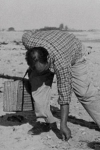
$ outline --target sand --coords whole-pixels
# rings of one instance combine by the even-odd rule
[[[36,120],[35,115],[33,111],[23,112],[4,112],[3,109],[3,100],[4,82],[8,80],[6,74],[10,77],[14,76],[17,77],[23,77],[23,76],[25,72],[28,67],[25,61],[25,53],[26,51],[23,46],[21,42],[21,37],[23,33],[23,32],[12,32],[2,31],[4,32],[0,32],[0,150],[56,150],[89,150],[91,149],[100,150],[100,131],[91,118],[84,109],[78,101],[74,94],[73,93],[72,100],[70,106],[70,111],[68,125],[70,128],[72,132],[72,138],[67,142],[60,140],[57,134],[52,131],[46,132],[47,133],[42,133],[39,135],[30,135],[29,136],[28,131],[33,127]],[[96,32],[75,32],[74,34],[84,43],[87,48],[87,56],[89,63],[89,67],[91,80],[97,89],[98,88],[100,87],[100,36],[100,32],[94,31]],[[58,129],[59,127],[60,119],[60,115],[59,106],[57,102],[58,97],[56,83],[56,78],[55,78],[53,83],[52,90],[52,95],[51,104],[54,111],[54,115],[58,118]],[[17,120],[9,120],[8,118],[12,116],[17,116],[19,115],[24,117],[21,121]]]

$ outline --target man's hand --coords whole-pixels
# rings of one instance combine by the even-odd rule
[[[65,125],[61,124],[60,126],[60,130],[62,137],[63,142],[64,141],[68,141],[71,137],[71,130]]]
[[[61,118],[60,129],[62,136],[63,140],[64,140],[68,141],[71,137],[71,130],[67,127],[67,123],[69,111],[69,104],[65,104],[67,105],[62,105],[60,106],[61,110]]]

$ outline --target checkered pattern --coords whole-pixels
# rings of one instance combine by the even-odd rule
[[[48,50],[51,60],[51,66],[52,66],[57,77],[57,84],[59,96],[59,104],[65,104],[69,103],[71,99],[72,87],[71,65],[75,64],[77,60],[81,58],[82,57],[84,53],[81,42],[77,39],[74,35],[67,32],[66,31],[52,30],[43,31],[39,30],[40,31],[33,31],[25,33],[22,38],[22,41],[25,47],[28,49],[35,47],[40,47],[40,46],[45,48]]]

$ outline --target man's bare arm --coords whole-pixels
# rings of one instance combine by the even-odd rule
[[[68,118],[69,110],[69,104],[64,104],[66,105],[60,105],[61,112],[61,116],[60,129],[62,136],[63,140],[69,140],[71,137],[71,132],[67,125]]]

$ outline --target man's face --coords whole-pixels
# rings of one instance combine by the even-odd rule
[[[37,72],[42,72],[46,70],[50,67],[51,62],[49,57],[49,55],[46,63],[42,63],[37,60],[34,62],[33,60],[35,59],[31,59],[31,66],[30,67],[34,70],[35,68]],[[35,58],[38,58],[38,54],[36,53],[34,54]]]
[[[38,72],[42,72],[48,69],[49,67],[49,63],[47,62],[46,64],[40,63],[38,60],[35,64],[35,68],[37,71]]]

